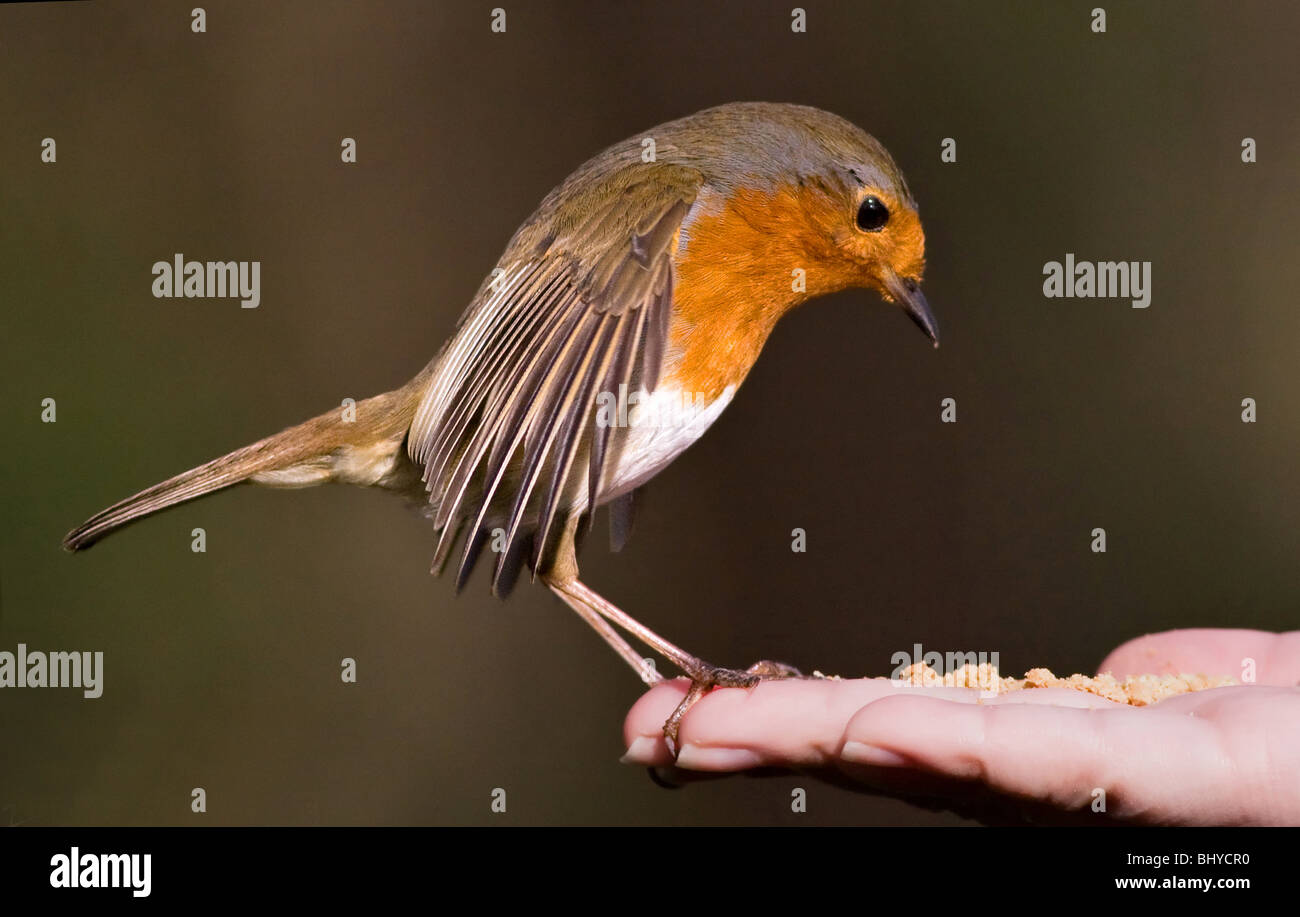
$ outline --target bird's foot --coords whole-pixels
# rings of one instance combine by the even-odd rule
[[[690,690],[664,724],[663,731],[668,748],[675,760],[680,750],[678,736],[681,723],[687,713],[695,704],[715,687],[729,688],[733,687],[752,688],[762,681],[805,677],[796,667],[770,660],[762,660],[743,670],[721,668],[701,662],[686,673],[691,679]]]

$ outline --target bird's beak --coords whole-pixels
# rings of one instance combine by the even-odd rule
[[[889,271],[885,280],[887,290],[894,301],[901,305],[906,313],[919,328],[926,333],[937,349],[939,341],[937,322],[926,299],[915,280],[911,278],[901,278]]]

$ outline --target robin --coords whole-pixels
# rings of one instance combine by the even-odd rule
[[[618,551],[629,534],[634,492],[701,436],[731,401],[781,316],[810,298],[849,288],[870,288],[897,305],[938,345],[937,324],[919,287],[924,265],[924,236],[914,200],[890,155],[873,137],[835,114],[794,104],[733,103],[701,111],[621,142],[588,161],[551,192],[513,237],[438,355],[409,384],[356,404],[354,419],[334,410],[159,483],[100,512],[67,535],[63,546],[74,551],[145,515],[244,481],[287,489],[336,481],[391,490],[419,502],[438,535],[432,570],[440,573],[459,544],[456,589],[461,590],[486,544],[496,552],[491,588],[507,597],[523,564],[595,629],[649,685],[662,679],[615,628],[620,628],[667,658],[692,680],[687,697],[664,725],[665,739],[675,752],[679,725],[690,706],[713,687],[750,687],[763,679],[799,676],[797,669],[767,660],[742,671],[712,666],[659,636],[579,581],[575,547],[598,505],[609,507],[611,544]]]

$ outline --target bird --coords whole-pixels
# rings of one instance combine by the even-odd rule
[[[865,289],[898,306],[938,347],[938,325],[920,286],[925,266],[925,238],[916,203],[898,166],[878,140],[838,114],[791,103],[737,102],[712,107],[634,135],[594,156],[553,189],[514,234],[436,356],[404,386],[354,404],[354,417],[335,409],[154,485],[103,510],[66,535],[63,547],[76,552],[141,517],[243,482],[287,489],[339,482],[394,491],[422,509],[437,536],[431,572],[441,573],[456,554],[456,592],[462,590],[486,546],[495,554],[491,590],[507,598],[523,567],[587,622],[649,686],[664,679],[623,636],[635,637],[689,677],[689,691],[664,725],[665,742],[675,755],[682,720],[693,704],[716,687],[752,687],[763,680],[802,677],[795,667],[767,659],[740,670],[707,664],[654,632],[580,581],[577,552],[598,507],[608,508],[611,549],[620,550],[629,535],[637,491],[703,434],[731,402],[782,315],[813,298],[847,289]]]

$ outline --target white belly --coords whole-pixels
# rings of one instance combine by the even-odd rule
[[[733,398],[736,386],[728,386],[718,398],[706,403],[702,397],[689,397],[680,390],[662,385],[651,395],[643,390],[627,398],[615,416],[616,428],[610,442],[622,439],[622,445],[609,457],[597,501],[603,503],[640,486],[664,468],[708,429]],[[585,509],[585,488],[582,502]]]

